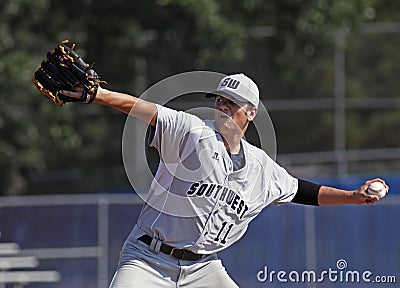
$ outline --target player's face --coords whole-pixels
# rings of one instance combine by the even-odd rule
[[[216,111],[215,114],[215,124],[217,129],[221,132],[225,132],[237,134],[239,133],[243,134],[247,128],[248,123],[253,119],[252,112],[250,108],[248,103],[236,101],[235,102],[229,99],[220,96],[216,96],[215,101],[215,107]]]

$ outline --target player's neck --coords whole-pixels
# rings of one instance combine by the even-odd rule
[[[240,150],[241,145],[240,144],[241,137],[239,138],[230,139],[229,141],[225,138],[223,136],[224,147],[225,145],[226,150],[232,154],[238,154]]]

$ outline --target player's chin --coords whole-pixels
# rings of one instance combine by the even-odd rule
[[[216,127],[219,131],[224,130],[231,130],[235,127],[235,123],[234,122],[231,118],[223,116],[221,117],[216,117],[215,120],[215,125]]]

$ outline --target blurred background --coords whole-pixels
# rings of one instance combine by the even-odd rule
[[[47,52],[65,38],[77,44],[77,51],[101,73],[111,89],[138,95],[160,80],[178,73],[197,70],[215,71],[226,74],[243,72],[253,78],[260,88],[261,98],[273,121],[277,139],[277,161],[296,176],[341,188],[353,189],[371,177],[383,177],[391,187],[390,196],[373,207],[343,207],[313,208],[294,205],[266,209],[250,228],[244,239],[221,255],[232,277],[243,287],[284,287],[283,283],[260,283],[255,275],[266,265],[275,270],[335,269],[337,259],[346,259],[351,269],[369,270],[380,275],[396,275],[400,282],[400,228],[394,219],[399,219],[400,147],[400,85],[398,69],[400,65],[400,2],[385,0],[253,0],[231,1],[201,0],[115,1],[75,0],[62,2],[49,0],[0,0],[0,245],[0,279],[0,287],[107,287],[116,266],[119,250],[135,221],[142,203],[131,187],[123,167],[121,143],[126,116],[108,108],[91,105],[69,105],[59,108],[41,97],[30,79]],[[296,287],[332,287],[329,283],[297,283]],[[200,104],[189,96],[179,98],[183,107]],[[337,282],[334,287],[348,287],[348,283]],[[380,287],[398,287],[390,283],[382,283]],[[352,283],[352,287],[364,287],[362,283]],[[155,160],[149,157],[150,166]]]

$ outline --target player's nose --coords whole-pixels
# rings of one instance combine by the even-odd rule
[[[230,109],[229,105],[228,105],[227,101],[223,101],[222,103],[218,103],[216,106],[216,109],[220,111],[225,113],[229,111]]]

